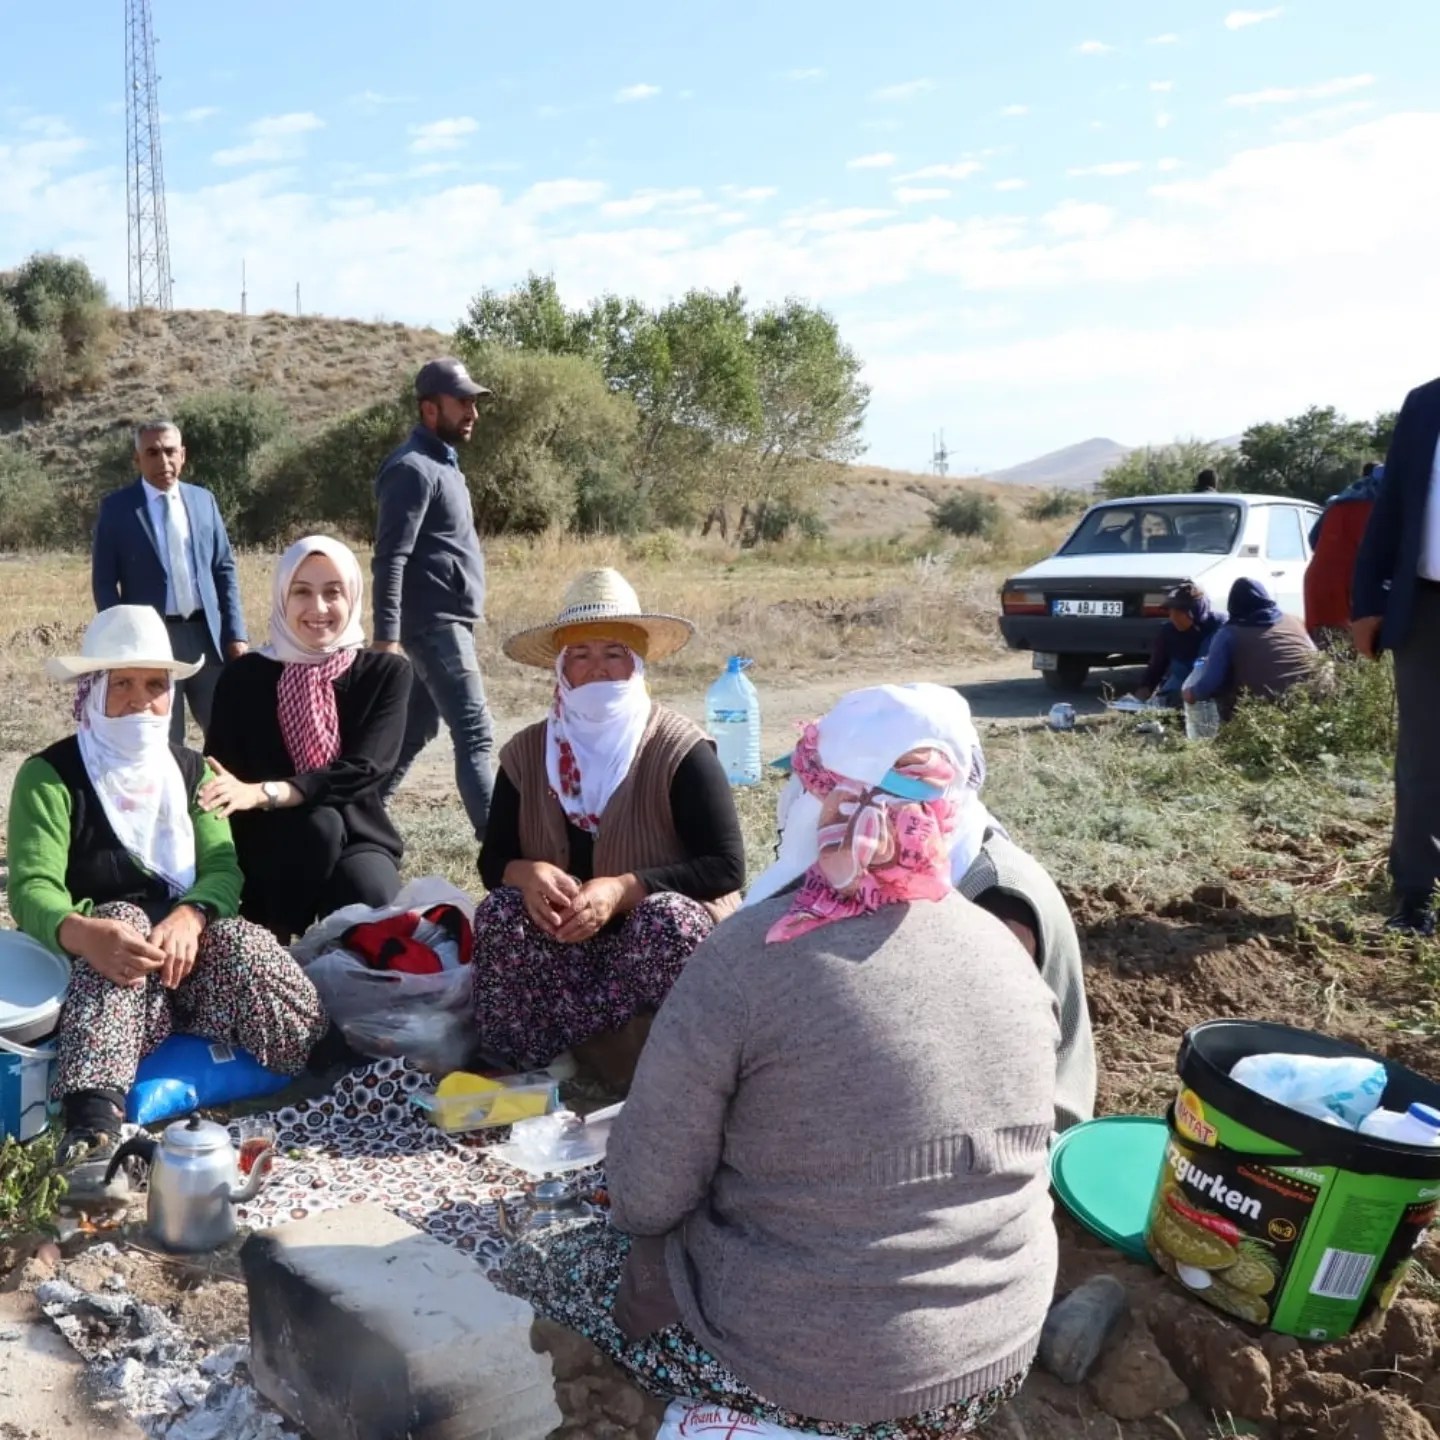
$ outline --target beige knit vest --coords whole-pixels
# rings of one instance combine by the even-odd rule
[[[676,831],[670,804],[670,788],[680,763],[698,743],[712,743],[698,726],[673,710],[655,702],[632,767],[603,810],[594,844],[593,867],[595,876],[617,876],[682,862],[689,858]],[[546,861],[568,870],[570,855],[565,812],[550,785],[546,767],[546,721],[541,721],[517,733],[502,749],[500,763],[520,795],[520,847],[525,859]],[[718,921],[737,910],[741,897],[736,893],[700,904]]]

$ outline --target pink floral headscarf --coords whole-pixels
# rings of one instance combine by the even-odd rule
[[[896,759],[892,774],[935,791],[932,800],[906,798],[828,770],[820,760],[818,728],[810,724],[793,754],[793,772],[806,792],[822,802],[818,828],[819,854],[803,880],[789,912],[767,930],[767,944],[794,939],[824,925],[874,911],[887,904],[941,899],[951,891],[949,851],[958,806],[945,795],[957,776],[954,758],[938,747],[920,747]]]

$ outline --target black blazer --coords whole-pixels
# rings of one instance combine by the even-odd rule
[[[1410,391],[1401,409],[1385,463],[1385,473],[1356,562],[1351,613],[1354,619],[1384,616],[1381,645],[1393,651],[1405,641],[1410,627],[1437,449],[1440,439],[1440,379]]]
[[[360,651],[351,667],[334,682],[341,739],[341,756],[325,768],[297,776],[279,727],[277,691],[283,665],[254,651],[227,665],[217,684],[205,752],[239,778],[250,783],[284,779],[301,791],[306,807],[330,806],[342,813],[348,845],[380,849],[399,861],[404,847],[383,805],[380,792],[397,765],[404,736],[411,679],[410,661],[398,654]],[[290,812],[251,811],[233,816],[232,826],[243,870],[247,848],[267,845],[266,821]]]

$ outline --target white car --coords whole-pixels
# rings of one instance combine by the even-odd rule
[[[1216,609],[1224,609],[1231,585],[1240,577],[1260,580],[1284,611],[1304,618],[1303,577],[1311,556],[1309,535],[1321,509],[1311,503],[1277,496],[1210,493],[1112,499],[1090,508],[1054,555],[1005,581],[1002,588],[1000,628],[1010,648],[1034,651],[1034,664],[1054,690],[1080,689],[1092,667],[1148,661],[1156,632],[1167,616],[1162,602],[1169,588],[1187,579],[1202,585]]]

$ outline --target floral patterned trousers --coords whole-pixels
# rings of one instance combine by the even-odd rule
[[[681,1326],[670,1326],[637,1341],[628,1340],[612,1316],[629,1246],[630,1238],[601,1220],[580,1226],[557,1226],[528,1235],[507,1253],[497,1278],[501,1288],[529,1302],[539,1314],[584,1336],[628,1372],[638,1386],[658,1396],[698,1401],[750,1415],[779,1426],[843,1440],[945,1440],[975,1432],[1021,1389],[1023,1373],[991,1391],[919,1415],[866,1426],[802,1417],[760,1398]]]
[[[187,978],[171,991],[153,973],[142,988],[130,989],[116,985],[79,960],[75,961],[59,1027],[57,1092],[61,1095],[92,1089],[130,1090],[141,1059],[177,1030],[245,1048],[262,1066],[278,1074],[298,1074],[329,1022],[314,986],[298,964],[269,932],[242,919],[212,921],[202,932],[196,964]],[[96,907],[95,917],[123,921],[147,937],[152,927],[143,910],[121,901]]]
[[[713,918],[698,902],[670,891],[650,895],[618,923],[583,943],[567,944],[552,939],[532,923],[519,890],[508,886],[492,892],[475,911],[472,971],[475,1016],[484,1053],[524,1070],[544,1066],[576,1044],[603,1033],[621,1029],[639,1013],[658,1010],[691,953],[714,927]]]

